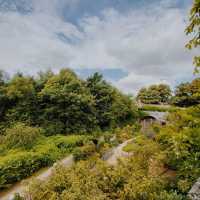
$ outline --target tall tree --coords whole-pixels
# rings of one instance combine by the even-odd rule
[[[64,133],[70,133],[89,132],[95,128],[96,126],[95,109],[94,105],[95,103],[93,97],[90,92],[85,86],[83,81],[78,78],[75,73],[67,69],[62,69],[59,74],[54,75],[50,77],[39,94],[41,100],[42,110],[42,115],[40,115],[41,122],[44,127],[48,130],[48,134]]]
[[[37,114],[38,106],[35,88],[34,84],[34,80],[32,77],[28,77],[24,76],[21,74],[16,74],[7,84],[5,89],[6,93],[6,97],[8,98],[9,102],[9,109],[6,115],[8,120],[8,121],[12,122],[13,121],[21,121],[26,122],[34,125],[37,118],[38,112]]]
[[[104,80],[102,75],[98,73],[95,73],[94,75],[88,78],[86,83],[95,100],[96,116],[99,126],[103,129],[109,128],[111,127],[115,127],[126,122],[127,122],[132,119],[132,120],[136,118],[136,113],[135,106],[132,101],[128,96],[124,95],[119,91]]]

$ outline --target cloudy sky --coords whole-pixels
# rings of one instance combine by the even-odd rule
[[[52,70],[57,71],[61,68],[66,67],[72,68],[84,78],[96,71],[103,73],[106,79],[125,92],[130,93],[134,93],[141,87],[149,84],[163,82],[168,83],[173,86],[181,81],[190,80],[193,76],[192,56],[199,53],[198,50],[190,52],[183,47],[188,39],[185,35],[184,30],[186,26],[189,9],[193,0],[0,0],[0,68],[10,73],[21,71],[25,73],[34,74],[39,71],[51,68]]]

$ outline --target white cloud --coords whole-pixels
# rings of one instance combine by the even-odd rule
[[[73,25],[72,23],[64,21],[62,17],[62,6],[67,5],[70,9],[74,9],[78,4],[78,0],[71,1],[67,0],[61,0],[58,5],[58,0],[52,0],[50,4],[48,0],[39,1],[37,0],[32,0],[34,12],[27,15],[22,15],[16,12],[1,12],[0,15],[0,68],[10,72],[20,70],[34,73],[40,69],[51,68],[57,69],[62,67],[81,68],[87,67],[96,68],[120,68],[127,71],[129,75],[114,84],[125,91],[129,92],[133,92],[142,86],[151,83],[156,83],[165,80],[172,85],[184,77],[190,77],[192,73],[192,55],[183,47],[187,40],[184,33],[186,13],[185,10],[169,7],[171,0],[166,4],[152,5],[151,9],[142,8],[139,10],[132,9],[127,13],[121,13],[113,9],[109,9],[102,11],[101,17],[95,16],[85,17],[79,20],[79,26]],[[72,42],[67,40],[64,42],[58,38],[58,33],[63,33],[68,39],[77,42]]]

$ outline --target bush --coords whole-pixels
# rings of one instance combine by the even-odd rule
[[[126,140],[133,138],[133,137],[136,133],[136,132],[138,129],[138,124],[134,124],[136,125],[128,125],[122,128],[117,128],[115,131],[118,142],[121,143]]]
[[[40,137],[41,135],[41,129],[33,127],[27,126],[25,124],[21,123],[16,123],[12,128],[8,128],[5,133],[5,136],[3,140],[3,143],[6,144],[7,148],[22,148],[27,149],[32,147]]]
[[[200,110],[198,106],[194,108],[186,109],[173,113],[168,117],[169,123],[167,126],[160,128],[160,132],[157,134],[156,139],[160,144],[162,148],[166,155],[166,163],[169,168],[176,170],[177,176],[177,187],[180,193],[186,194],[192,185],[200,175],[200,133]]]
[[[31,152],[22,152],[18,151],[20,152],[13,152],[8,156],[1,158],[0,163],[0,189],[7,187],[11,184],[20,180],[30,175],[41,168],[42,167],[46,166],[52,161],[49,156],[48,158],[48,153],[44,154],[35,153]]]
[[[84,146],[76,149],[73,153],[73,154],[75,161],[85,160],[95,153],[96,150],[94,145],[92,144],[88,144]]]
[[[154,155],[150,155],[148,159],[137,154],[125,162],[120,162],[118,166],[112,167],[107,166],[104,162],[96,159],[94,168],[94,160],[81,161],[71,168],[58,167],[53,175],[49,180],[44,182],[38,181],[32,183],[29,188],[28,196],[33,200],[60,199],[80,200],[84,199],[88,200],[92,199],[101,200],[119,199],[124,200],[150,200],[148,199],[159,200],[163,199],[172,200],[174,196],[174,200],[181,200],[177,194],[167,190],[168,186],[168,182],[158,176],[153,177],[148,175],[148,167],[147,163],[152,159]]]
[[[0,158],[0,189],[4,188],[9,187],[9,185],[22,179],[29,176],[40,169],[40,168],[52,165],[56,160],[61,158],[65,155],[72,152],[74,148],[83,144],[87,140],[87,136],[81,136],[77,135],[71,136],[61,136],[54,136],[47,138],[41,138],[31,149],[27,150],[18,149],[14,149],[4,153],[5,155]]]
[[[17,195],[16,193],[13,199],[14,200],[25,200],[25,198],[20,196],[21,195],[17,193]]]

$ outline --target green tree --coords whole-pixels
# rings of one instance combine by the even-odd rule
[[[39,108],[36,96],[36,93],[34,79],[31,77],[26,77],[21,74],[17,74],[8,82],[5,89],[6,95],[9,100],[9,109],[7,113],[6,112],[7,121],[23,121],[34,125],[37,118],[38,112],[38,108]]]
[[[200,78],[195,78],[191,83],[187,82],[188,83],[182,83],[176,87],[175,94],[175,95],[172,102],[176,105],[181,106],[190,106],[195,105],[200,103]]]
[[[137,96],[137,100],[141,101],[142,103],[149,104],[156,104],[165,103],[169,103],[171,96],[171,90],[169,86],[165,84],[160,84],[158,85],[152,85],[147,88],[143,88],[139,91]]]
[[[84,86],[84,82],[77,77],[75,73],[67,69],[62,69],[59,74],[50,77],[39,94],[40,99],[42,108],[42,115],[40,115],[41,125],[48,129],[48,134],[64,133],[68,133],[89,132],[96,127],[95,108],[95,103],[93,97],[90,93],[88,89]]]
[[[119,91],[104,80],[103,81],[103,76],[98,73],[95,73],[94,75],[88,78],[86,84],[89,89],[95,100],[96,116],[99,126],[103,129],[104,129],[117,126],[132,119],[135,119],[137,115],[136,112],[136,108],[129,96],[124,95]]]
[[[200,133],[199,135],[200,127],[200,106],[196,106],[187,109],[181,110],[175,111],[177,112],[171,113],[168,117],[168,125],[161,128],[159,132],[156,136],[156,139],[160,144],[165,153],[166,157],[166,165],[170,168],[176,170],[177,178],[176,176],[177,182],[176,182],[178,190],[182,193],[186,194],[196,180],[200,175],[200,164],[199,160],[200,158]]]
[[[188,42],[186,46],[188,49],[197,48],[200,44],[200,0],[194,0],[193,3],[190,13],[189,21],[189,25],[187,27],[185,31],[187,35],[191,35],[192,39]],[[200,62],[200,56],[195,56],[194,59],[194,63],[196,67],[195,69],[195,73],[197,73],[199,72]]]
[[[35,81],[36,89],[37,91],[41,91],[44,87],[44,86],[49,79],[54,76],[54,73],[50,70],[46,70],[48,71],[43,71],[45,72],[41,71],[39,72],[37,77]]]
[[[5,86],[6,88],[5,75],[3,71],[0,71],[0,106],[1,104],[0,109],[0,115],[1,121],[3,121],[5,113],[8,107],[9,103],[9,101],[6,95]]]
[[[112,106],[114,99],[114,88],[107,84],[105,80],[104,81],[102,75],[95,73],[95,74],[87,79],[87,86],[94,97],[95,98],[95,102],[96,114],[99,125],[101,128],[110,127],[112,123],[114,115],[113,117],[112,112]]]

